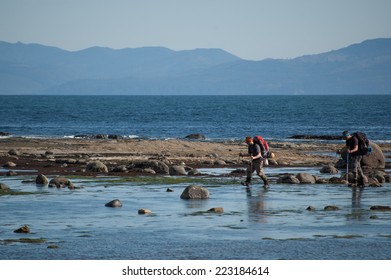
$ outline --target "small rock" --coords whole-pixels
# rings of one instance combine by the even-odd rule
[[[8,151],[8,154],[14,156],[19,156],[20,154],[20,152],[15,149],[12,149]]]
[[[340,208],[336,206],[328,205],[330,206],[325,206],[324,209],[326,211],[336,211],[340,210]]]
[[[315,211],[316,210],[314,206],[308,206],[306,209],[306,210],[311,211]]]
[[[117,165],[119,166],[115,166],[112,170],[111,172],[119,172],[121,173],[126,172],[128,171],[126,166],[124,165]]]
[[[185,166],[170,166],[169,169],[169,174],[172,176],[183,175],[187,175],[187,173],[184,167]]]
[[[224,211],[225,210],[221,207],[214,207],[216,208],[212,208],[207,211],[208,212],[219,213],[223,213]]]
[[[376,205],[371,207],[370,206],[370,210],[381,211],[391,211],[391,207],[389,206]]]
[[[113,200],[105,204],[106,208],[107,207],[117,208],[122,207],[122,202],[118,199],[114,199],[116,200]]]
[[[151,210],[143,208],[142,208],[138,210],[138,214],[150,214],[153,212]]]
[[[39,174],[36,178],[35,182],[37,183],[35,184],[46,185],[50,182],[49,181],[48,178],[44,175],[43,174]]]
[[[9,190],[10,189],[9,186],[3,183],[0,183],[0,190]]]
[[[216,160],[215,162],[214,160],[214,165],[221,166],[226,165],[226,162],[223,160]]]
[[[281,183],[294,184],[300,184],[300,180],[293,175],[285,175],[283,176],[279,178],[278,177],[277,183]]]
[[[14,162],[8,161],[10,162],[7,162],[2,166],[8,168],[12,167],[16,167],[16,164]]]
[[[50,180],[49,185],[49,187],[53,187],[62,188],[67,187],[72,188],[74,187],[70,180],[66,178],[62,177],[57,177]]]
[[[205,140],[207,138],[203,135],[201,134],[196,133],[198,134],[190,134],[184,137],[187,139],[201,140]]]
[[[108,169],[106,165],[99,161],[91,161],[93,162],[89,162],[86,167],[87,171],[94,172],[99,172],[108,173]]]
[[[335,167],[331,165],[326,165],[328,166],[324,166],[320,169],[320,173],[335,174],[336,174],[338,173],[338,169]]]
[[[166,192],[173,192],[175,191],[170,188],[167,188]]]
[[[16,233],[26,233],[24,234],[30,233],[30,229],[28,225],[25,225],[13,231]]]

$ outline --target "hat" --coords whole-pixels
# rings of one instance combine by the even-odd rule
[[[347,137],[351,134],[347,131],[344,131],[342,134],[343,137]]]

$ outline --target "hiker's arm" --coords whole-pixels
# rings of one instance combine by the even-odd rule
[[[348,149],[347,150],[348,153],[353,153],[358,151],[358,145],[355,145],[353,149],[352,150]]]
[[[260,152],[259,154],[255,156],[251,156],[251,159],[255,160],[256,159],[262,158],[262,154]]]

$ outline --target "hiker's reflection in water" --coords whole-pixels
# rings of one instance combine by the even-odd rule
[[[364,190],[364,188],[357,187],[353,187],[352,190],[352,203],[351,214],[348,218],[356,220],[360,220],[364,219],[363,214],[363,212],[360,206],[362,194]]]
[[[259,223],[267,223],[267,213],[264,211],[267,211],[267,205],[264,196],[267,191],[263,189],[258,189],[246,188],[247,197],[249,221]]]

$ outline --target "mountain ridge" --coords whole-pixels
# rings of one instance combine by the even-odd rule
[[[380,38],[368,40],[339,49],[319,54],[305,55],[290,59],[267,59],[256,61],[242,59],[221,49],[200,49],[176,51],[161,47],[126,48],[117,50],[103,47],[93,47],[78,51],[66,51],[56,47],[50,47],[37,44],[29,44],[0,42],[0,94],[184,94],[320,94],[391,94],[391,88],[391,39]]]

